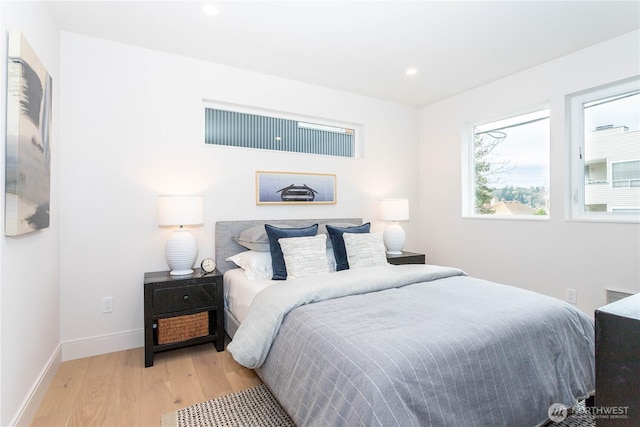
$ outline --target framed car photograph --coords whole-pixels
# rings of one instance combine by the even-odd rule
[[[292,172],[278,172],[256,171],[256,204],[260,205],[291,204],[336,204],[336,174],[330,174],[306,173]]]

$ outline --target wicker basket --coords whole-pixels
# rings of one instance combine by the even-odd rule
[[[195,314],[163,319],[158,319],[158,344],[164,344],[183,341],[190,339],[209,335],[209,321],[208,312],[204,312]]]

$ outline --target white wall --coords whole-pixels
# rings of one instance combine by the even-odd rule
[[[474,275],[535,290],[563,298],[566,286],[578,289],[578,306],[589,313],[604,302],[603,288],[609,286],[633,292],[640,290],[640,228],[631,224],[601,224],[565,221],[564,206],[567,161],[563,119],[552,122],[552,219],[544,222],[461,219],[461,131],[468,123],[491,118],[542,102],[549,102],[555,117],[564,113],[564,95],[638,73],[638,32],[523,72],[420,110],[341,92],[69,33],[58,38],[43,3],[1,2],[2,34],[10,27],[20,28],[54,77],[54,107],[51,228],[21,238],[0,238],[0,426],[29,418],[27,401],[36,400],[33,391],[60,359],[59,345],[62,341],[64,360],[142,345],[142,281],[144,272],[167,269],[162,248],[169,232],[157,226],[157,195],[162,194],[204,194],[206,225],[194,230],[200,246],[200,258],[213,256],[214,221],[232,219],[361,216],[379,230],[384,225],[376,221],[376,200],[381,197],[409,197],[412,221],[407,224],[407,250],[426,251],[429,262],[460,266]],[[366,157],[354,160],[203,145],[203,98],[364,124]],[[258,170],[336,173],[338,178],[338,204],[327,206],[255,206],[254,172]],[[101,314],[101,298],[114,297],[114,313]],[[3,74],[6,69],[6,41],[2,46]],[[4,100],[6,79],[2,77],[2,96]]]
[[[221,220],[267,218],[285,218],[361,216],[379,230],[384,225],[376,221],[378,197],[407,197],[411,200],[413,220],[407,224],[407,250],[418,249],[418,122],[417,109],[342,92],[65,32],[61,36],[61,137],[64,141],[61,157],[61,280],[63,360],[143,345],[143,272],[166,270],[163,245],[170,232],[157,226],[157,196],[163,194],[202,194],[205,198],[205,225],[194,230],[200,249],[199,259],[214,256],[214,222]],[[365,137],[364,159],[346,159],[205,145],[203,141],[203,99],[226,102],[363,124]],[[336,173],[339,199],[337,205],[309,206],[256,206],[255,201],[255,170]],[[106,315],[100,311],[103,296],[113,296],[114,312]]]
[[[639,74],[640,36],[637,31],[530,69],[423,108],[420,113],[421,248],[431,262],[459,266],[472,275],[533,290],[564,299],[568,288],[577,289],[577,306],[591,316],[596,308],[605,304],[605,287],[636,293],[640,291],[640,225],[633,224],[578,222],[566,220],[567,214],[565,206],[569,182],[565,113],[565,95]],[[551,220],[542,222],[462,218],[462,134],[470,123],[503,117],[547,102],[551,109]]]
[[[0,425],[4,426],[29,422],[60,361],[59,244],[60,240],[59,169],[60,141],[58,137],[59,121],[59,43],[58,30],[48,16],[48,9],[43,3],[2,1],[0,5],[2,43],[0,49],[1,64],[0,115],[2,122],[2,141],[5,139],[6,113],[7,30],[15,28],[22,32],[53,78],[53,118],[51,138],[52,157],[50,228],[18,237],[0,236]],[[4,197],[0,197],[0,222],[4,229]],[[5,150],[1,149],[0,164],[4,166]],[[0,167],[3,175],[0,181],[4,184],[4,167]]]

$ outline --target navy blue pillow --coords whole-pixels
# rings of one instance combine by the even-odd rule
[[[366,223],[360,226],[346,227],[337,227],[327,224],[326,226],[332,245],[336,262],[336,270],[339,271],[349,269],[349,267],[346,250],[343,238],[343,233],[369,233],[370,229],[370,223]]]
[[[297,237],[314,236],[317,234],[318,224],[302,228],[279,228],[265,223],[265,228],[269,241],[270,251],[272,260],[273,274],[272,280],[285,280],[287,277],[286,267],[283,255],[278,239],[282,238]]]

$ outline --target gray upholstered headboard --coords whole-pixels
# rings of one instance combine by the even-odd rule
[[[232,268],[236,268],[234,263],[226,261],[227,258],[247,249],[237,243],[234,239],[238,237],[242,231],[249,228],[257,225],[272,224],[276,226],[281,225],[288,225],[294,227],[303,227],[315,224],[347,224],[362,225],[362,218],[331,218],[327,219],[295,219],[273,220],[250,220],[228,221],[218,221],[215,225],[215,259],[218,270],[223,273]]]

